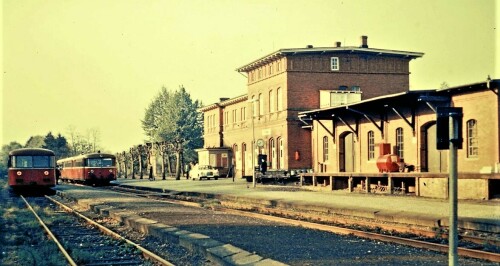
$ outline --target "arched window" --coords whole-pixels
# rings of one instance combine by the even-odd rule
[[[471,158],[475,158],[479,156],[478,147],[478,138],[477,121],[473,119],[469,120],[468,120],[466,125],[467,129],[467,157]]]
[[[329,157],[328,148],[328,138],[329,137],[325,136],[323,138],[323,162],[328,161]]]
[[[270,165],[267,166],[271,169],[272,169],[275,167],[276,163],[276,149],[275,142],[273,138],[272,137],[269,141],[269,154],[270,158],[269,159]]]
[[[370,130],[367,135],[368,153],[368,160],[372,160],[375,159],[375,147],[374,132]]]
[[[277,140],[277,142],[279,146],[278,154],[277,163],[276,169],[279,169],[284,168],[284,142],[282,138],[280,136]]]
[[[400,127],[396,129],[396,153],[402,160],[404,157],[404,141],[403,128]]]

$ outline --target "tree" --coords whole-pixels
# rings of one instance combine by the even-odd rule
[[[202,138],[202,115],[196,110],[202,105],[197,101],[193,101],[190,95],[182,85],[180,88],[172,93],[163,87],[159,94],[151,103],[146,110],[144,118],[141,122],[145,133],[151,142],[166,143],[172,148],[176,158],[176,162],[175,171],[177,180],[180,179],[182,168],[182,160],[183,154],[187,154],[189,158],[195,158],[195,153],[194,149],[202,147],[203,143]]]
[[[0,176],[4,177],[7,173],[8,165],[8,156],[10,151],[24,147],[20,143],[16,142],[10,142],[9,144],[5,145],[3,145],[0,154]]]
[[[44,141],[45,144],[41,147],[54,151],[55,154],[57,158],[64,158],[69,156],[70,152],[68,144],[65,137],[64,137],[60,134],[59,133],[56,139],[53,135],[51,131],[45,136]]]
[[[45,145],[44,138],[43,136],[38,135],[36,136],[31,136],[28,140],[24,147],[27,148],[41,148]]]
[[[450,87],[447,82],[442,82],[440,85],[440,89],[448,89]]]
[[[69,137],[69,141],[68,145],[70,150],[70,155],[72,156],[80,154],[90,153],[95,152],[101,149],[99,145],[99,130],[95,128],[90,128],[92,129],[87,130],[86,138],[81,134],[77,132],[75,127],[71,125],[68,128]]]

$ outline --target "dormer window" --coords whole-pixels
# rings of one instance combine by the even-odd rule
[[[331,57],[331,70],[334,71],[338,71],[339,69],[339,58],[337,57]]]

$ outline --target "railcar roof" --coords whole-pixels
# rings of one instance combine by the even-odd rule
[[[55,154],[52,150],[40,148],[20,148],[22,149],[17,149],[10,152],[9,153],[10,156],[33,155],[31,156],[55,156]]]
[[[93,158],[111,158],[115,159],[116,157],[116,156],[112,154],[102,153],[91,153],[89,154],[85,154],[67,158],[61,159],[57,161],[58,163],[61,162],[75,160],[79,160]]]

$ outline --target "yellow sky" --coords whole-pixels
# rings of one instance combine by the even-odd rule
[[[234,69],[279,49],[313,46],[332,46],[337,40],[348,46],[359,46],[360,35],[368,35],[368,46],[375,48],[423,52],[424,57],[410,62],[410,88],[415,89],[433,89],[445,82],[452,86],[482,81],[489,75],[500,79],[499,68],[495,69],[495,61],[499,61],[495,50],[498,22],[495,16],[499,9],[493,0],[386,0],[382,1],[316,0],[295,1],[243,0],[182,1],[122,0],[2,0],[3,55],[2,60],[2,144],[17,141],[24,144],[31,135],[44,135],[50,131],[66,135],[71,125],[82,133],[94,127],[100,131],[101,144],[107,151],[118,152],[145,141],[140,121],[147,106],[163,86],[175,90],[182,84],[191,94],[192,98],[202,100],[206,105],[215,102],[221,97],[234,97],[246,93],[246,79]]]

